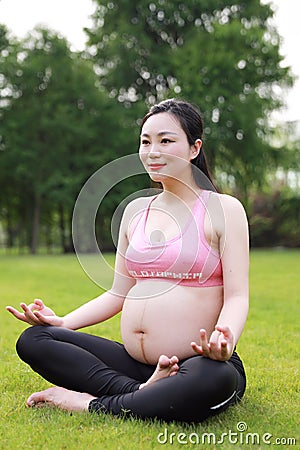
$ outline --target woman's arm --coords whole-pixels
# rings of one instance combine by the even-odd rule
[[[114,278],[112,288],[98,297],[83,305],[74,311],[66,315],[63,319],[63,326],[72,329],[76,329],[96,324],[104,321],[119,313],[122,309],[125,298],[129,291],[135,285],[135,280],[128,274],[125,263],[125,254],[128,244],[127,233],[126,216],[124,212],[125,219],[122,223],[120,229],[118,249],[116,254],[116,258],[114,272]]]
[[[244,208],[238,200],[232,197],[225,195],[221,197],[225,220],[224,229],[220,238],[220,246],[223,275],[223,279],[224,291],[223,296],[224,300],[223,307],[219,316],[218,325],[229,326],[234,336],[234,345],[236,345],[244,328],[248,312],[249,302],[249,245],[248,224]]]
[[[123,303],[127,294],[131,288],[135,284],[135,280],[128,274],[125,263],[125,255],[128,244],[127,233],[128,225],[131,218],[130,205],[124,211],[123,218],[120,226],[118,248],[116,255],[113,284],[111,289],[73,311],[63,317],[56,316],[54,312],[45,306],[41,300],[35,300],[33,304],[27,305],[21,302],[22,314],[11,306],[7,306],[7,310],[18,319],[32,325],[50,325],[63,327],[75,330],[102,322],[110,318],[118,313],[122,310]]]
[[[212,201],[220,203],[216,208],[216,203],[213,211],[220,210],[216,215],[211,214],[213,224],[219,237],[219,245],[223,274],[223,306],[219,315],[215,330],[208,340],[205,330],[200,330],[200,346],[192,342],[192,347],[196,352],[212,359],[223,360],[229,359],[239,339],[245,325],[248,312],[249,294],[248,292],[249,288],[248,276],[249,268],[249,246],[248,225],[246,215],[243,207],[239,201],[231,196],[223,195],[220,195]]]

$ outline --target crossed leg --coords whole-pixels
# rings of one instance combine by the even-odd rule
[[[27,399],[27,406],[30,407],[52,406],[69,411],[81,411],[88,410],[88,408],[90,401],[97,398],[87,393],[82,393],[66,389],[58,386],[55,386],[42,391],[34,393]],[[145,388],[157,381],[170,376],[176,375],[178,368],[178,358],[174,355],[171,359],[164,355],[162,355],[159,359],[157,366],[152,376],[144,383],[139,386],[139,389]]]
[[[225,409],[243,395],[245,384],[244,377],[231,362],[217,362],[201,356],[196,356],[180,362],[176,357],[169,358],[163,355],[159,359],[157,367],[146,365],[131,358],[121,344],[79,332],[53,327],[40,327],[36,326],[24,331],[17,344],[18,355],[44,378],[57,386],[31,395],[27,401],[28,407],[34,404],[47,403],[63,409],[75,411],[87,410],[121,415],[125,412],[140,418],[159,418],[164,420],[199,421]]]
[[[54,327],[41,327],[37,326],[26,329],[17,342],[17,349],[19,356],[37,372],[50,382],[59,385],[31,395],[27,401],[27,406],[39,406],[43,404],[52,405],[63,409],[77,411],[86,409],[90,400],[102,394],[110,394],[128,392],[146,387],[163,378],[176,374],[178,370],[178,358],[174,357],[161,356],[156,367],[143,364],[136,361],[128,355],[123,345],[112,341],[83,333]]]

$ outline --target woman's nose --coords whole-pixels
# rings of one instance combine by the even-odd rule
[[[157,144],[152,144],[149,150],[149,157],[156,158],[154,157],[159,157],[161,153],[160,150],[159,145]]]

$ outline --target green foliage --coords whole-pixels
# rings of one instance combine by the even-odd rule
[[[5,80],[11,95],[2,108],[3,121],[0,130],[2,141],[0,157],[0,211],[9,237],[8,244],[28,245],[34,254],[37,250],[41,223],[44,227],[43,233],[47,238],[45,243],[51,246],[52,230],[59,229],[62,248],[66,251],[71,250],[71,222],[72,210],[77,196],[85,180],[97,169],[112,159],[130,152],[131,134],[127,138],[120,133],[123,109],[118,110],[114,102],[97,87],[97,80],[92,63],[71,52],[65,40],[53,32],[43,29],[36,29],[16,50],[11,64],[7,62]],[[14,236],[19,236],[16,242]]]
[[[218,185],[240,198],[249,212],[251,204],[249,192],[265,187],[267,171],[275,172],[277,168],[299,171],[298,142],[284,142],[281,148],[271,148],[270,135],[278,140],[277,130],[270,128],[269,113],[282,104],[282,89],[292,84],[289,67],[282,67],[279,34],[271,25],[272,9],[258,0],[189,0],[120,1],[116,2],[95,0],[94,23],[87,31],[90,46],[80,54],[71,51],[66,41],[53,31],[41,28],[34,29],[26,40],[20,42],[9,35],[5,25],[0,26],[0,221],[5,233],[5,245],[11,248],[17,246],[37,252],[40,244],[50,250],[57,246],[65,252],[72,250],[71,222],[74,203],[85,181],[99,168],[121,156],[136,152],[138,144],[138,124],[148,105],[169,96],[182,96],[201,107],[205,125],[204,148]],[[113,249],[109,222],[118,204],[131,193],[148,186],[148,180],[141,177],[115,186],[103,201],[97,219],[96,229],[101,249]],[[254,238],[262,226],[268,235],[273,218],[253,217]]]
[[[125,420],[109,416],[94,416],[78,413],[72,414],[52,409],[26,409],[25,399],[33,392],[46,388],[50,385],[17,358],[15,350],[15,342],[25,325],[17,321],[4,311],[5,305],[10,304],[17,306],[20,301],[30,301],[36,297],[41,297],[59,314],[65,314],[102,291],[88,280],[74,256],[0,256],[1,290],[1,334],[0,349],[1,359],[0,372],[2,391],[0,423],[1,448],[8,450],[33,449],[46,449],[50,450],[65,449],[72,450],[86,448],[90,450],[109,449],[131,450],[169,448],[181,448],[210,450],[214,448],[230,450],[234,449],[274,447],[275,438],[293,438],[297,440],[297,445],[275,445],[281,448],[296,448],[300,440],[298,429],[299,405],[297,397],[299,393],[299,325],[296,319],[299,315],[299,251],[256,251],[251,253],[250,278],[251,295],[249,316],[246,327],[238,346],[238,350],[245,364],[248,381],[246,393],[241,404],[201,424],[190,425],[153,421]],[[238,422],[245,422],[249,428],[237,437],[245,439],[246,432],[260,434],[260,444],[230,443],[226,437],[223,444],[181,444],[177,442],[178,433],[195,433],[201,437],[202,433],[215,433],[217,438],[231,430],[236,434]],[[86,331],[112,339],[120,340],[119,316]],[[173,444],[158,444],[157,435],[164,432],[167,427],[169,439],[171,433],[175,433]],[[264,433],[272,434],[271,445],[264,444],[261,439]],[[105,266],[99,264],[99,271],[106,277]],[[113,256],[105,255],[109,263],[113,265]]]
[[[276,30],[270,24],[273,12],[269,5],[263,4],[258,0],[243,1],[213,0],[209,1],[195,0],[187,2],[166,0],[161,2],[141,0],[133,3],[125,1],[113,2],[97,0],[98,6],[94,14],[94,24],[88,31],[91,57],[99,67],[99,79],[110,94],[126,105],[142,102],[153,103],[166,97],[180,95],[198,105],[202,110],[206,125],[205,129],[207,156],[211,166],[216,172],[220,171],[232,177],[244,200],[247,201],[248,191],[254,186],[263,184],[266,168],[270,166],[274,154],[266,139],[269,133],[268,114],[281,105],[283,95],[278,95],[280,89],[292,83],[288,68],[281,67],[282,57],[279,52],[280,38]]]
[[[268,247],[273,246],[296,247],[300,247],[300,233],[299,229],[300,217],[300,196],[299,192],[288,189],[283,189],[270,193],[260,194],[256,194],[252,200],[252,208],[250,220],[250,232],[251,242],[254,247]]]

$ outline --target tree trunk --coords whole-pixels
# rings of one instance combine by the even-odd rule
[[[36,195],[34,201],[33,218],[32,223],[31,244],[30,248],[31,252],[31,254],[36,254],[38,247],[39,230],[40,224],[41,201],[41,195]]]
[[[14,232],[11,217],[9,209],[7,211],[6,222],[6,226],[7,242],[6,246],[10,249],[13,248],[14,244]]]
[[[66,234],[65,225],[64,210],[62,205],[60,204],[58,207],[59,221],[60,239],[61,247],[64,253],[66,253]]]
[[[72,212],[71,212],[70,216],[68,211],[67,214],[66,214],[62,205],[59,205],[58,209],[59,215],[60,240],[63,252],[65,253],[69,253],[74,252],[74,249],[72,239]],[[66,218],[67,215],[67,220]]]
[[[72,224],[73,216],[73,211],[71,210],[69,211],[68,212],[68,222],[67,220],[68,228],[68,246],[67,251],[70,253],[75,252],[75,250],[73,242]]]

